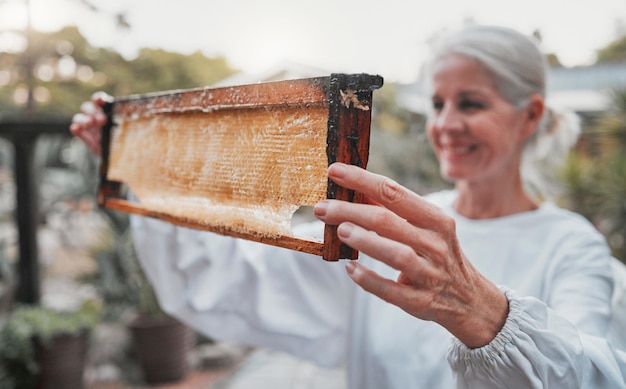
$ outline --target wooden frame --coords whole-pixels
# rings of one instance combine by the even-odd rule
[[[122,182],[109,179],[109,163],[112,132],[116,125],[114,121],[116,113],[123,111],[134,115],[167,112],[185,113],[189,111],[210,113],[218,111],[236,110],[245,115],[255,109],[272,109],[283,107],[299,110],[327,107],[328,111],[326,134],[326,153],[329,165],[335,162],[343,162],[365,168],[368,160],[370,135],[371,111],[373,91],[383,85],[382,77],[364,74],[332,74],[328,77],[323,77],[218,88],[204,88],[166,92],[117,98],[104,108],[109,120],[102,133],[102,160],[98,198],[99,205],[115,210],[157,218],[178,225],[215,232],[224,235],[236,237],[322,256],[324,260],[355,259],[359,256],[357,251],[341,243],[336,234],[336,226],[325,225],[324,242],[290,236],[267,236],[241,232],[231,228],[202,223],[148,208],[137,202],[128,201],[122,197]],[[363,202],[362,195],[341,187],[328,180],[325,198],[357,202]]]

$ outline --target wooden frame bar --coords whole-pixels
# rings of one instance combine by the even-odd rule
[[[323,77],[218,88],[204,88],[166,92],[117,98],[104,108],[109,120],[102,133],[102,160],[98,201],[101,206],[124,212],[157,218],[177,225],[204,230],[322,256],[324,260],[357,259],[358,252],[340,242],[337,236],[335,226],[325,226],[324,241],[288,236],[269,236],[241,232],[224,226],[207,224],[147,208],[139,202],[133,202],[122,198],[122,187],[124,183],[109,179],[110,147],[115,114],[119,109],[130,115],[157,115],[163,113],[185,114],[189,112],[209,114],[218,111],[237,110],[246,115],[248,110],[263,109],[268,110],[287,107],[298,110],[328,108],[328,117],[326,133],[326,153],[329,165],[337,161],[355,165],[365,168],[368,160],[372,101],[373,91],[381,87],[383,82],[382,77],[364,74],[332,74],[328,77]],[[362,196],[339,186],[328,180],[326,198],[362,202]]]

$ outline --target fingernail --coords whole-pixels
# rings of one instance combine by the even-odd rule
[[[352,276],[355,272],[357,267],[356,263],[354,261],[350,260],[346,265],[346,267],[345,267],[348,274]]]
[[[345,239],[350,237],[354,229],[353,225],[349,223],[343,223],[338,227],[337,232],[338,236],[341,238]]]
[[[80,107],[81,111],[85,114],[92,114],[95,112],[95,108],[93,103],[91,102],[83,102]]]
[[[95,119],[98,123],[102,123],[106,122],[106,115],[103,115],[105,114],[101,112],[97,112],[94,116],[95,116]]]
[[[340,163],[336,163],[332,165],[331,166],[329,173],[332,173],[333,176],[337,178],[342,178],[347,174],[347,170],[344,164]]]
[[[314,207],[313,212],[316,217],[323,217],[326,215],[328,207],[328,201],[323,200],[323,201],[318,202]]]

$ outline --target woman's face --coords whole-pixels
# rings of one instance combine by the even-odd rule
[[[433,112],[428,121],[427,128],[429,138],[440,161],[440,171],[444,178],[456,181],[465,180],[472,182],[484,180],[496,180],[512,174],[518,174],[521,154],[525,140],[535,128],[529,128],[527,109],[518,110],[501,96],[495,89],[493,78],[477,61],[458,54],[450,54],[439,60],[434,67],[433,78]]]

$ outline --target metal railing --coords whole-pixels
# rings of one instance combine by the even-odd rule
[[[39,303],[41,295],[40,276],[40,267],[38,255],[37,230],[38,224],[38,199],[39,195],[34,161],[36,141],[41,134],[69,134],[70,119],[26,119],[24,120],[0,121],[0,137],[5,138],[14,145],[14,176],[16,187],[16,209],[15,216],[19,237],[19,260],[17,264],[17,273],[18,281],[15,299],[20,303],[35,304]]]

